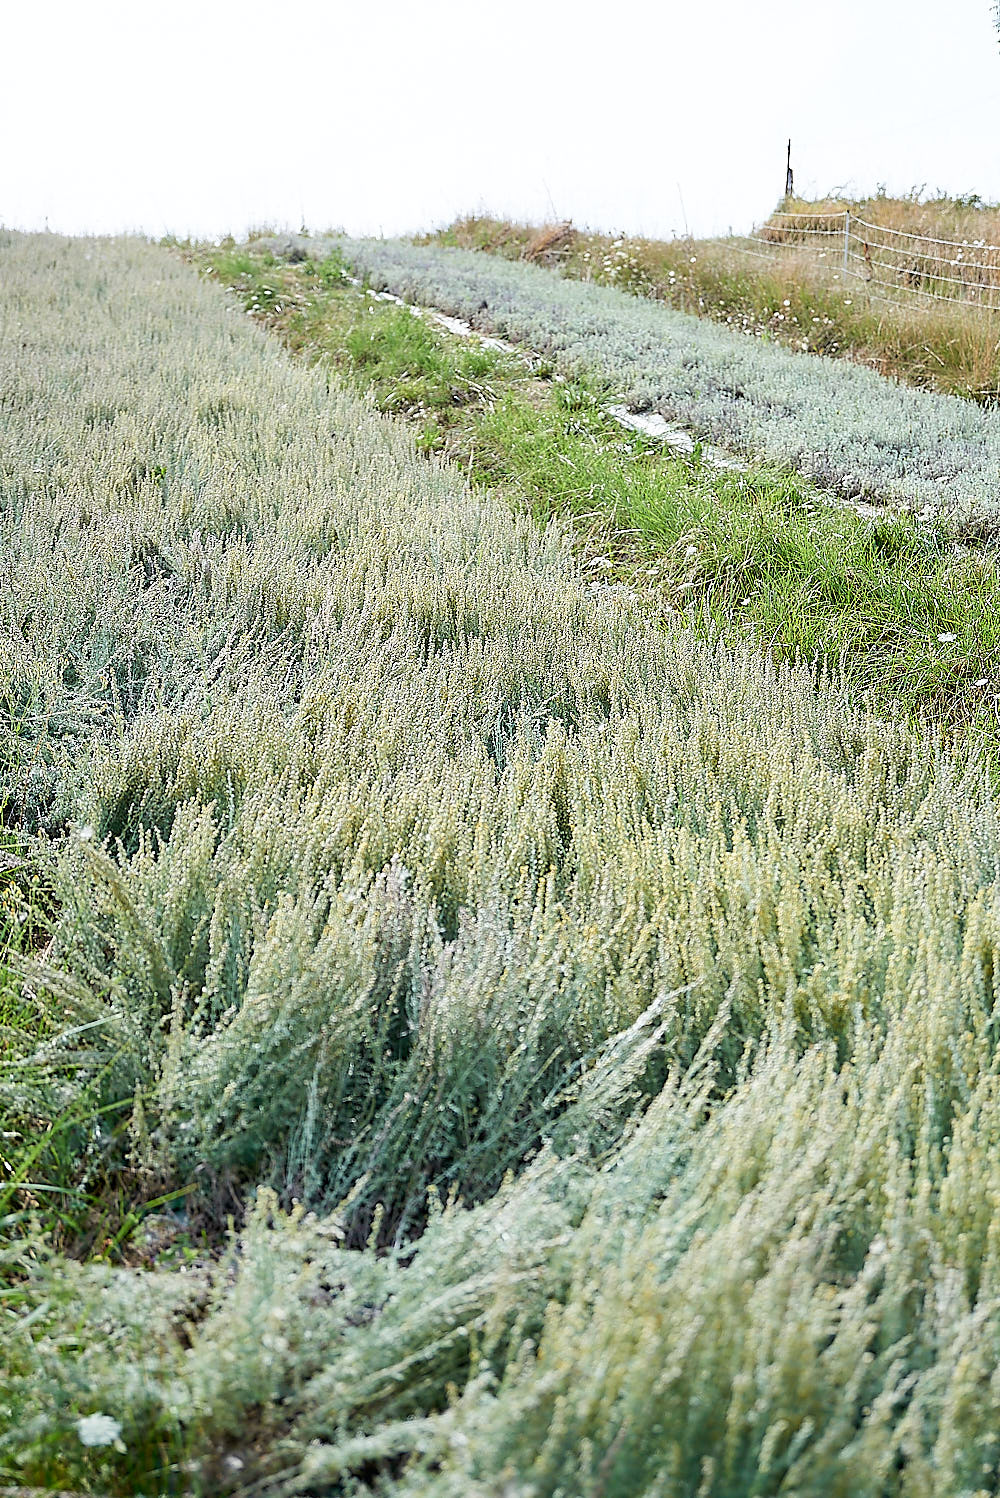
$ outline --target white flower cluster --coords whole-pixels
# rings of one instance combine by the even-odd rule
[[[121,1450],[126,1449],[121,1439],[121,1423],[110,1416],[99,1412],[80,1418],[77,1422],[76,1428],[78,1437],[82,1445],[89,1448],[95,1448],[111,1446]]]

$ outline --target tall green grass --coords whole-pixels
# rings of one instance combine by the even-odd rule
[[[1000,946],[1000,817],[983,761],[867,709],[850,687],[653,622],[640,598],[587,586],[562,521],[540,526],[417,453],[407,432],[260,333],[243,311],[166,252],[139,244],[12,237],[4,249],[5,335],[21,353],[4,412],[3,526],[4,724],[9,801],[60,912],[51,943],[24,972],[45,1033],[21,1026],[0,1067],[3,1129],[44,1128],[78,1108],[78,1188],[124,1208],[88,1263],[61,1254],[42,1202],[4,1238],[0,1297],[0,1471],[7,1482],[95,1493],[695,1494],[988,1492],[997,1484],[996,979]]]

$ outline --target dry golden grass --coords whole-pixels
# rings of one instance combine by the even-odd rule
[[[792,198],[781,206],[791,212],[821,215],[847,211],[886,229],[944,240],[979,242],[1000,246],[1000,204],[984,204],[973,198],[950,198],[941,196],[924,201],[915,195],[895,198],[881,195],[860,199],[850,199],[833,195],[819,200]]]
[[[1000,211],[943,198],[927,204],[916,200],[879,197],[858,202],[830,199],[814,202],[792,198],[785,201],[758,231],[759,238],[776,247],[801,245],[816,263],[822,262],[828,271],[840,264],[843,236],[853,277],[869,283],[870,289],[885,298],[900,301],[934,299],[996,310],[1000,301]]]

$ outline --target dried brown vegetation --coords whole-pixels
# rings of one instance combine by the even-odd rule
[[[576,233],[570,220],[555,224],[542,226],[522,250],[522,259],[540,263],[550,263],[565,257],[569,252],[576,238]]]

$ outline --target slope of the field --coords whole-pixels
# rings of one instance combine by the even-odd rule
[[[4,358],[0,692],[7,822],[28,834],[59,911],[51,948],[28,959],[23,1015],[3,1033],[0,1471],[8,1481],[86,1492],[533,1495],[927,1494],[992,1491],[1000,1462],[1000,1263],[995,973],[1000,969],[1000,816],[984,774],[800,673],[651,627],[637,604],[586,589],[558,524],[541,531],[417,456],[405,431],[286,355],[178,260],[147,245],[6,236],[1,248]],[[70,1212],[110,1215],[122,1226],[94,1240],[105,1262],[76,1263],[58,1253]],[[185,1193],[141,1226],[142,1204]]]
[[[403,241],[301,241],[315,252],[337,243],[346,259],[378,286],[472,320],[477,327],[521,342],[556,359],[567,370],[587,368],[636,409],[656,409],[739,453],[796,467],[849,496],[897,503],[995,527],[1000,510],[1000,416],[955,397],[909,389],[858,365],[763,344],[711,322],[608,287],[571,281],[538,266],[452,248]]]

